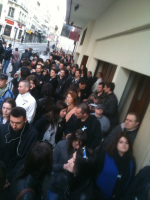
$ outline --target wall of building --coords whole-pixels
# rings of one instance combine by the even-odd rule
[[[59,40],[57,47],[59,48],[63,47],[61,48],[64,49],[67,53],[67,51],[71,52],[69,51],[73,52],[74,46],[74,41],[66,37],[61,36],[60,35]]]

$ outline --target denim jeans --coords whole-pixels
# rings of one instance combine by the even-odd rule
[[[2,73],[5,73],[5,75],[10,61],[11,60],[4,60],[3,64],[2,65]]]
[[[51,192],[52,191],[48,190],[47,195],[47,199],[45,200],[58,200],[59,198],[59,194]]]

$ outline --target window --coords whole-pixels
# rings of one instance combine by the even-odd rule
[[[12,26],[7,25],[5,26],[4,35],[9,36],[10,36],[11,32]]]
[[[19,19],[18,19],[20,22],[21,18],[21,11],[19,14]]]
[[[80,44],[81,46],[83,44],[84,40],[87,30],[86,28],[83,33],[82,38]]]
[[[11,7],[9,9],[8,16],[13,17],[14,17],[14,13],[15,9]]]

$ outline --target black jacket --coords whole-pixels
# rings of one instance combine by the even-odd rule
[[[118,108],[118,102],[117,98],[114,93],[109,94],[107,95],[105,100],[103,104],[104,104],[105,108],[104,111],[104,115],[110,120],[111,124],[112,128],[113,127],[119,123]]]
[[[36,139],[41,140],[42,140],[44,135],[46,131],[50,125],[49,121],[47,120],[45,116],[44,116],[39,120],[38,120],[35,126],[35,127],[38,132],[38,138]],[[62,122],[58,123],[57,130],[55,138],[55,142],[56,144],[61,140],[62,140],[63,133],[65,128],[65,121],[60,121]]]
[[[22,65],[21,60],[18,61],[14,63],[11,75],[11,77],[14,77],[14,75],[19,69],[20,67],[21,69]]]
[[[54,94],[55,103],[56,101],[61,99],[63,94],[65,93],[63,93],[65,86],[66,80],[65,76],[63,79],[60,79],[60,76],[57,76],[58,84]]]
[[[50,83],[51,83],[53,87],[53,88],[54,93],[57,87],[58,83],[57,77],[53,78],[50,77],[49,82]]]
[[[8,180],[9,180],[14,177],[14,176],[16,172],[24,162],[26,156],[28,152],[32,146],[35,141],[36,143],[37,136],[37,132],[27,121],[22,130],[16,131],[14,131],[10,125],[11,124],[1,124],[0,127],[0,160],[1,160],[5,163],[7,170],[7,176]]]
[[[83,122],[82,123],[80,119],[77,119],[75,115],[72,115],[71,117],[66,124],[65,135],[69,134],[70,133],[74,133],[72,132],[80,128],[87,127],[86,131],[87,131],[88,138],[86,146],[90,148],[94,149],[99,146],[102,138],[101,127],[100,123],[96,118],[96,117],[92,115],[88,115],[90,116],[86,119],[87,120]]]
[[[24,52],[23,54],[22,52],[21,60],[24,58],[30,58],[29,54]]]

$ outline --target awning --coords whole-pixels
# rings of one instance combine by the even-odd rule
[[[25,31],[30,34],[31,34],[31,31],[29,30]]]
[[[6,24],[14,25],[14,21],[13,21],[6,19],[4,20],[8,23]]]

